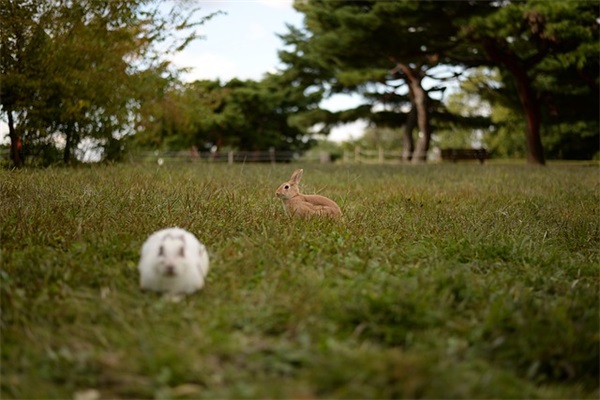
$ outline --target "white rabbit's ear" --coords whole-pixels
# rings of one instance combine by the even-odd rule
[[[303,173],[303,169],[298,169],[296,170],[295,170],[290,179],[291,182],[297,184],[299,183],[302,177]]]

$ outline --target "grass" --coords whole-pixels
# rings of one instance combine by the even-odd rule
[[[343,221],[289,221],[273,191],[291,172],[295,165],[219,165],[205,164],[96,166],[71,169],[0,171],[1,315],[1,398],[69,398],[86,393],[105,398],[599,398],[599,344],[600,178],[598,167],[554,165],[539,169],[516,165],[464,165],[384,166],[304,165],[303,192],[323,194],[337,200],[345,214]],[[210,251],[211,267],[206,288],[178,303],[139,290],[136,267],[142,242],[156,229],[177,225],[194,232]]]

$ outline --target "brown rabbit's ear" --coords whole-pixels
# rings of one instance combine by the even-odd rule
[[[298,169],[294,171],[290,179],[291,182],[297,184],[299,183],[302,177],[303,173],[303,169]]]

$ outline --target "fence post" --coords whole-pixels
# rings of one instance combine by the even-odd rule
[[[275,149],[274,147],[270,147],[269,150],[269,155],[271,164],[275,164],[276,160],[275,155]]]
[[[234,160],[234,152],[230,150],[228,153],[228,164],[233,164]]]
[[[360,146],[356,146],[355,149],[355,162],[358,163],[360,162]]]

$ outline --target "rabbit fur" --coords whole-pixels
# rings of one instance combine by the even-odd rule
[[[319,195],[304,195],[300,193],[299,184],[303,174],[303,169],[298,169],[293,172],[289,181],[282,183],[276,191],[276,196],[282,200],[285,208],[290,216],[304,218],[316,216],[341,217],[342,213],[340,207],[332,200],[326,197]]]
[[[141,255],[138,267],[140,275],[140,285],[142,289],[177,295],[189,294],[203,288],[209,268],[209,257],[206,248],[192,233],[177,227],[159,230],[150,235],[144,243],[141,249]]]

